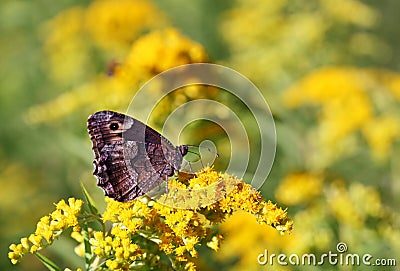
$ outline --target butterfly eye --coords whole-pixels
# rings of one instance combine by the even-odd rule
[[[110,129],[113,130],[117,130],[119,127],[118,123],[111,123],[110,125]]]

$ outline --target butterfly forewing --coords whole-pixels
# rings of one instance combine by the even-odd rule
[[[93,174],[98,178],[98,184],[104,191],[106,195],[118,201],[126,202],[134,199],[150,191],[158,186],[170,176],[180,169],[183,158],[187,151],[186,145],[175,147],[165,138],[157,132],[143,123],[135,119],[120,113],[109,111],[101,111],[91,115],[88,119],[88,129],[92,143],[92,147],[95,155],[94,164],[95,168]]]

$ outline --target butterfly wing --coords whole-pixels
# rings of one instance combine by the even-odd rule
[[[118,201],[126,202],[134,199],[148,192],[158,186],[176,171],[180,169],[184,154],[180,151],[179,147],[175,147],[166,139],[157,132],[139,121],[128,116],[116,112],[108,111],[100,111],[90,116],[88,120],[88,129],[90,136],[95,157],[94,161],[95,169],[93,173],[98,178],[98,185],[104,190],[106,195]]]

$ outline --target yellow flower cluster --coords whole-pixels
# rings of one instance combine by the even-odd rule
[[[322,162],[334,160],[346,151],[352,151],[351,147],[354,133],[361,131],[371,148],[374,156],[379,159],[383,159],[387,157],[392,143],[400,133],[400,124],[398,114],[394,109],[395,104],[392,95],[391,85],[384,81],[379,71],[340,67],[330,67],[315,71],[287,90],[283,97],[287,107],[299,107],[307,104],[321,108],[318,117],[319,126],[312,136],[316,146],[318,151],[318,157],[314,158]]]
[[[128,106],[130,101],[126,97],[133,97],[134,93],[131,91],[139,88],[139,84],[157,74],[170,68],[180,65],[207,61],[208,58],[203,47],[180,34],[178,31],[172,28],[168,28],[163,31],[155,31],[141,37],[133,43],[129,52],[120,63],[116,65],[113,76],[108,77],[104,74],[97,77],[92,81],[82,85],[71,91],[61,95],[55,99],[46,103],[35,106],[29,109],[25,116],[27,121],[31,123],[40,123],[56,119],[69,114],[83,107],[88,109],[107,108],[114,110],[124,109]],[[215,88],[207,87],[195,86],[190,88],[185,88],[183,92],[178,92],[163,99],[157,108],[155,119],[159,119],[172,109],[190,99],[209,97],[214,97],[217,93]],[[153,89],[148,94],[154,97],[159,97],[163,87],[162,85],[157,89]]]
[[[285,177],[281,182],[275,193],[277,200],[282,203],[288,205],[296,205],[309,202],[315,197],[322,193],[323,183],[323,179],[319,176],[313,174],[307,173],[292,173]]]
[[[234,265],[229,264],[229,270],[262,270],[257,262],[257,256],[266,249],[272,253],[279,252],[278,248],[282,248],[291,247],[295,239],[293,235],[297,232],[297,223],[301,224],[302,221],[295,222],[296,227],[291,234],[282,236],[280,233],[271,227],[266,227],[257,223],[252,215],[243,211],[236,213],[221,223],[220,230],[221,234],[226,237],[221,245],[220,251],[215,257],[219,262],[228,263],[236,262]],[[273,265],[270,270],[276,270]],[[272,248],[277,248],[276,250],[272,250]]]
[[[171,68],[190,63],[206,62],[208,58],[203,46],[185,37],[175,29],[170,27],[163,30],[153,31],[148,34],[143,36],[133,43],[129,53],[124,62],[119,69],[117,69],[115,76],[121,76],[121,79],[124,78],[131,81],[137,81],[138,79],[147,79],[162,72]]]
[[[34,106],[28,110],[25,116],[28,123],[38,123],[50,121],[64,116],[85,107],[88,112],[101,108],[108,108],[114,110],[124,110],[129,104],[127,97],[132,97],[135,93],[131,90],[137,90],[141,84],[155,75],[173,67],[186,64],[204,62],[208,62],[208,57],[203,47],[199,44],[180,34],[178,30],[168,26],[165,15],[148,0],[124,0],[116,2],[112,0],[98,0],[93,2],[87,7],[74,7],[64,11],[44,24],[43,31],[45,42],[44,50],[47,55],[49,73],[57,83],[77,86],[76,88],[59,96],[51,101]],[[208,87],[199,87],[195,86],[161,101],[156,119],[189,99],[207,97],[216,93],[215,89]],[[99,68],[94,65],[102,62],[111,63],[111,68],[107,74],[96,75]],[[150,91],[149,95],[159,95],[164,89],[164,85],[159,88]],[[93,55],[97,55],[100,59],[93,61]]]
[[[328,15],[335,18],[339,21],[344,23],[348,23],[359,26],[371,27],[377,22],[378,16],[375,10],[371,7],[365,4],[360,1],[354,0],[347,1],[340,5],[337,5],[337,2],[333,0],[319,0],[321,6]]]
[[[167,206],[183,209],[197,209],[207,207],[229,195],[241,181],[227,174],[221,174],[214,171],[208,167],[203,170],[203,172],[194,176],[185,182],[175,180],[171,180],[169,184],[169,193],[160,197],[157,201]]]
[[[349,63],[349,56],[367,55],[372,58],[379,59],[387,55],[387,50],[382,50],[386,46],[372,35],[366,35],[367,30],[376,26],[380,13],[360,0],[351,0],[339,5],[333,0],[322,0],[300,1],[295,4],[287,0],[267,0],[263,1],[249,0],[238,0],[234,6],[226,13],[221,25],[221,33],[227,41],[229,48],[233,53],[229,60],[230,65],[243,72],[253,80],[269,89],[267,95],[271,98],[271,90],[279,90],[288,82],[294,80],[293,76],[301,74],[325,63],[336,63],[346,57],[343,61]],[[336,39],[332,39],[331,33],[336,33]]]
[[[334,216],[345,225],[350,225],[355,228],[362,228],[365,224],[367,218],[372,217],[376,218],[383,215],[380,195],[373,187],[363,186],[365,185],[355,182],[350,184],[348,189],[343,181],[336,181],[329,188],[330,192],[328,196],[328,204]]]
[[[292,228],[292,222],[288,218],[286,212],[270,202],[265,202],[257,191],[250,186],[227,174],[220,174],[207,167],[203,172],[198,173],[196,177],[190,180],[187,187],[183,184],[178,185],[177,181],[171,181],[169,186],[173,195],[163,196],[157,201],[149,200],[145,198],[127,203],[121,203],[106,198],[108,204],[103,216],[103,222],[109,221],[113,222],[113,230],[106,236],[101,232],[95,232],[90,241],[97,255],[108,259],[106,264],[112,271],[138,263],[140,254],[140,261],[154,264],[154,258],[159,259],[160,251],[174,259],[176,265],[185,270],[195,270],[195,265],[190,258],[198,256],[197,248],[204,244],[215,250],[219,248],[222,236],[212,230],[212,225],[219,223],[229,216],[238,211],[243,210],[255,216],[258,223],[274,226],[281,233],[290,232]],[[189,193],[192,187],[204,187],[220,182],[231,183],[234,187],[221,199],[208,206],[204,205],[206,201],[192,209],[174,208],[160,203],[170,203],[168,198],[177,196],[173,191],[175,186]],[[158,249],[151,253],[142,254],[139,247],[132,244],[132,240],[136,240],[136,244],[143,244],[141,237],[145,237],[157,244]],[[217,195],[211,195],[197,192],[189,195],[200,199],[199,195],[212,197]],[[188,207],[189,205],[183,203],[178,207]],[[184,201],[191,197],[183,197],[179,199]]]
[[[46,33],[46,37],[44,45],[44,51],[46,55],[46,60],[49,67],[49,74],[51,77],[59,82],[75,82],[87,75],[88,69],[80,69],[76,67],[90,67],[89,49],[90,47],[85,38],[84,22],[85,14],[85,10],[80,7],[74,7],[60,13],[55,17],[50,20],[44,25],[43,29]]]
[[[374,155],[377,159],[382,160],[386,158],[391,152],[392,143],[397,140],[400,134],[400,126],[399,122],[400,118],[390,115],[385,115],[379,116],[373,119],[363,127],[362,132],[367,142],[373,151]]]
[[[53,242],[66,228],[74,228],[75,231],[79,230],[78,221],[78,214],[80,213],[83,201],[72,198],[68,198],[68,205],[63,199],[56,204],[56,210],[47,216],[41,218],[37,225],[35,233],[31,234],[28,238],[21,238],[20,244],[11,244],[10,247],[11,252],[9,252],[8,256],[13,264],[18,263],[26,253],[34,253],[44,248],[53,243]]]
[[[220,253],[216,256],[219,261],[226,264],[237,260],[230,270],[260,270],[256,260],[258,255],[268,249],[269,255],[283,253],[287,255],[294,253],[299,255],[309,253],[314,250],[321,252],[329,251],[333,245],[344,240],[347,244],[355,249],[365,246],[365,240],[378,246],[377,251],[379,251],[379,244],[386,243],[392,255],[396,255],[399,248],[395,240],[400,236],[398,229],[399,222],[397,213],[385,205],[377,189],[359,182],[355,182],[348,184],[343,180],[336,179],[329,183],[325,183],[319,194],[310,195],[305,208],[298,206],[299,210],[294,214],[293,220],[296,226],[291,235],[281,236],[269,227],[262,227],[255,222],[250,214],[243,212],[238,212],[221,224],[221,234],[227,237],[222,244]],[[284,180],[287,189],[298,189],[298,193],[302,193],[298,182],[314,182],[317,177],[310,174],[290,174]],[[286,270],[278,268],[272,266],[270,270]],[[288,186],[295,184],[293,188]]]
[[[27,238],[22,238],[20,244],[10,246],[9,257],[14,264],[20,261],[25,253],[33,253],[51,244],[67,227],[75,229],[70,236],[80,243],[75,250],[81,257],[87,257],[90,250],[92,254],[91,259],[91,269],[101,266],[111,270],[127,270],[141,266],[159,268],[166,271],[171,265],[174,270],[196,270],[194,259],[198,257],[198,249],[202,246],[207,246],[215,251],[219,249],[223,236],[213,227],[238,211],[244,211],[254,216],[258,224],[273,226],[279,233],[292,232],[292,222],[288,217],[286,212],[269,201],[264,201],[260,193],[249,185],[232,176],[215,172],[212,168],[207,168],[190,179],[180,182],[173,180],[169,181],[170,192],[157,200],[153,200],[145,196],[127,203],[117,202],[106,197],[107,206],[102,215],[97,213],[85,214],[77,215],[81,212],[82,200],[69,199],[68,204],[62,200],[56,204],[56,210],[48,216],[43,217],[39,222],[35,233]],[[92,221],[99,220],[103,225],[103,230],[94,230],[80,224]],[[190,201],[177,206],[169,206],[162,203],[176,204],[177,201]],[[105,229],[112,223],[110,231]],[[179,188],[178,192],[173,192],[175,188]],[[170,262],[165,261],[166,256]],[[182,194],[185,190],[187,195]]]
[[[372,112],[371,102],[363,84],[363,77],[356,69],[336,68],[324,68],[311,74],[286,91],[284,98],[288,106],[296,106],[307,103],[314,105],[323,105],[320,117],[322,138],[328,143],[333,143],[359,128],[367,122],[371,118]]]
[[[129,53],[122,64],[117,66],[113,75],[114,80],[128,86],[137,85],[164,71],[181,65],[195,63],[208,62],[208,56],[203,46],[182,35],[177,29],[170,27],[163,30],[154,31],[141,37],[133,43]],[[174,109],[190,100],[215,97],[217,93],[217,88],[199,85],[195,85],[184,87],[164,96],[164,91],[168,90],[161,78],[160,81],[152,82],[152,87],[147,93],[148,97],[159,102],[152,115],[150,121],[153,125],[162,124],[166,117]]]
[[[94,237],[90,239],[90,243],[94,249],[93,252],[97,255],[102,258],[107,259],[105,263],[107,267],[111,270],[127,270],[132,262],[135,262],[136,259],[143,254],[138,245],[132,243],[131,234],[130,229],[122,228],[114,226],[111,231],[109,236],[104,236],[104,232],[95,232]]]
[[[84,79],[93,73],[95,68],[93,65],[93,48],[100,49],[106,58],[118,59],[124,56],[128,52],[131,45],[141,34],[150,30],[159,28],[165,25],[166,21],[164,14],[153,5],[150,1],[144,0],[120,0],[117,5],[114,0],[98,0],[93,2],[87,7],[73,7],[63,11],[47,22],[42,29],[45,36],[45,43],[44,50],[47,56],[49,67],[50,75],[59,82],[68,82],[68,85],[81,79]]]
[[[97,0],[92,2],[87,9],[85,25],[87,31],[93,39],[96,45],[104,49],[112,51],[114,56],[116,52],[122,51],[123,52],[127,50],[135,39],[141,34],[149,30],[161,27],[166,23],[166,19],[164,15],[152,2],[145,0],[120,0],[117,5],[114,0]]]

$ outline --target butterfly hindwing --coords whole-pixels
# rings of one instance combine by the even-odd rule
[[[143,123],[133,118],[116,112],[108,111],[100,111],[90,116],[88,120],[88,129],[90,136],[95,157],[94,161],[95,169],[93,173],[98,178],[98,184],[104,191],[106,195],[118,201],[126,202],[134,199],[148,192],[158,186],[170,176],[180,169],[183,158],[187,151],[186,145],[175,147],[165,138],[157,132]]]

